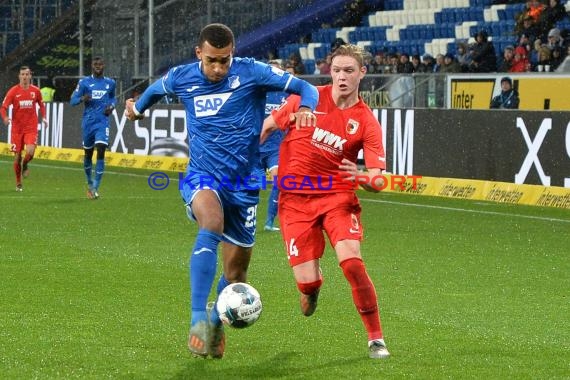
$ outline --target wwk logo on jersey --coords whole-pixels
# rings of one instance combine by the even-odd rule
[[[325,130],[316,127],[312,137],[312,144],[320,148],[328,151],[332,153],[339,154],[343,151],[343,145],[347,140],[340,137],[335,134]]]
[[[21,100],[23,101],[19,101],[19,106],[21,109],[24,108],[32,108],[34,104],[34,101],[32,100]]]
[[[102,99],[105,95],[107,91],[103,90],[93,90],[92,93],[91,98],[94,99]]]
[[[219,94],[198,96],[194,98],[194,105],[196,117],[200,117],[211,116],[216,115],[229,98],[232,93],[223,93]]]

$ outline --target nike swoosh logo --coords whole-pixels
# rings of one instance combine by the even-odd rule
[[[95,84],[90,84],[89,87],[93,87],[94,85]]]
[[[199,88],[199,86],[193,86],[185,91],[190,92],[191,92]]]
[[[360,233],[360,232],[357,228],[356,230],[352,228],[350,228],[349,231],[351,233]]]
[[[17,94],[16,97],[18,98],[22,95],[19,94]]]
[[[198,255],[204,252],[209,252],[213,253],[213,251],[211,249],[207,248],[202,248],[192,253],[195,255]]]

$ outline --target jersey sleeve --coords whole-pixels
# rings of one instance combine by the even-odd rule
[[[371,169],[373,168],[386,169],[386,164],[384,146],[382,139],[382,127],[375,117],[371,117],[366,126],[364,136],[363,145],[364,159],[366,168]]]
[[[161,78],[152,83],[141,95],[135,104],[135,108],[137,112],[141,114],[150,107],[161,99],[167,94],[172,92],[173,77],[177,68],[173,68],[168,71],[168,73]]]
[[[13,99],[14,87],[10,88],[5,97],[0,108],[0,112],[3,119],[7,117],[8,115],[8,109],[12,103]]]
[[[43,118],[47,118],[45,104],[42,97],[41,92],[39,88],[36,88],[37,103],[39,107],[42,119]]]
[[[282,91],[287,93],[300,95],[301,100],[297,107],[304,106],[314,110],[318,103],[318,92],[315,86],[306,81],[296,77],[287,72],[275,67],[260,62],[254,61],[254,68],[260,75],[262,85],[263,84],[273,91]]]
[[[291,122],[288,115],[295,112],[299,108],[300,100],[300,96],[296,95],[291,95],[286,99],[280,107],[275,110],[273,110],[271,114],[273,118],[279,129],[284,130],[291,126]]]
[[[78,83],[75,90],[74,90],[70,99],[70,104],[74,106],[80,104],[81,100],[82,95],[83,97],[84,92],[84,88],[83,83],[84,85],[84,81],[82,78]]]

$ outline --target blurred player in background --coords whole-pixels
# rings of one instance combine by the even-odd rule
[[[269,171],[271,179],[276,178],[277,174],[279,155],[279,148],[284,135],[281,130],[277,130],[268,136],[264,143],[260,145],[260,150],[261,160],[260,158],[261,171],[259,175],[265,175],[265,170]],[[264,227],[264,231],[279,231],[278,227],[274,226],[274,221],[277,215],[278,194],[279,194],[278,186],[273,185],[269,196],[268,203],[267,215]],[[279,91],[277,92],[268,92],[267,95],[265,110],[265,116],[269,116],[273,110],[277,109],[285,100],[290,95],[285,92]],[[279,61],[274,60],[267,63],[282,70],[283,68]]]
[[[377,192],[384,183],[380,176],[385,168],[385,159],[380,124],[370,109],[359,96],[359,85],[366,72],[363,49],[354,45],[341,45],[332,53],[331,74],[333,84],[319,87],[319,102],[314,112],[317,118],[316,128],[290,128],[289,113],[298,107],[299,97],[290,96],[284,105],[265,120],[261,140],[269,133],[278,128],[288,131],[281,145],[279,164],[279,178],[288,178],[287,185],[280,188],[279,213],[282,234],[298,288],[301,293],[301,312],[308,317],[316,311],[318,296],[323,280],[319,261],[325,250],[324,231],[336,253],[339,264],[352,289],[353,301],[367,331],[369,357],[376,359],[390,356],[383,338],[375,286],[368,275],[360,250],[360,242],[363,237],[363,229],[360,221],[361,209],[352,181],[358,181],[366,191]],[[359,172],[356,164],[358,153],[363,148],[367,172]],[[319,181],[327,181],[326,185],[318,186]],[[316,186],[308,186],[309,182]]]
[[[19,84],[14,86],[9,89],[4,99],[0,108],[0,112],[3,121],[6,126],[12,125],[11,134],[11,151],[15,154],[13,166],[16,178],[16,191],[22,192],[23,188],[21,179],[29,176],[29,169],[28,164],[33,159],[35,151],[38,132],[38,116],[37,109],[39,108],[42,116],[42,120],[47,126],[46,109],[39,88],[31,84],[32,74],[31,69],[27,66],[21,66],[19,70]],[[10,119],[8,112],[9,106],[12,106],[12,114]],[[25,155],[23,158],[21,153],[25,146]]]
[[[125,113],[130,120],[142,120],[144,111],[165,96],[172,95],[180,99],[186,110],[190,158],[186,175],[180,185],[188,216],[197,222],[199,228],[190,258],[191,322],[188,345],[193,356],[222,358],[225,347],[224,330],[215,308],[207,302],[216,275],[218,244],[222,242],[223,272],[216,287],[218,295],[229,283],[246,281],[256,229],[256,208],[259,201],[259,189],[232,185],[237,179],[249,177],[259,163],[259,142],[267,91],[284,91],[301,95],[299,104],[291,116],[300,125],[310,125],[315,116],[311,112],[318,100],[318,93],[312,85],[283,71],[252,59],[233,57],[235,42],[232,30],[223,24],[210,24],[202,29],[195,52],[199,62],[174,67],[163,77],[147,88],[135,103],[133,99],[127,99]]]
[[[100,57],[94,57],[92,61],[92,74],[81,79],[71,96],[70,104],[74,106],[84,102],[84,110],[82,124],[84,156],[84,168],[88,186],[87,195],[88,199],[99,199],[99,189],[105,166],[104,157],[109,141],[109,117],[116,107],[115,92],[116,85],[115,80],[104,76],[104,60]],[[95,148],[97,153],[94,179],[92,177],[92,159]]]

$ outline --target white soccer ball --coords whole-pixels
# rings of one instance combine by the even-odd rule
[[[223,323],[235,328],[242,328],[249,327],[259,319],[262,311],[262,304],[259,292],[252,286],[246,283],[232,283],[222,290],[217,301],[216,306],[219,316]]]

